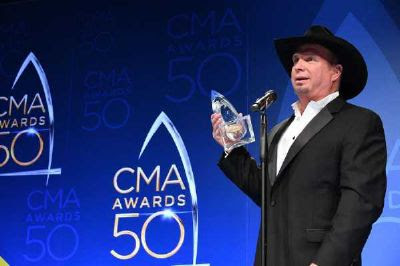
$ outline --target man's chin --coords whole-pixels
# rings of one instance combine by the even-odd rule
[[[294,91],[298,96],[302,95],[305,96],[303,95],[308,95],[309,91],[309,89],[304,87],[294,87]]]

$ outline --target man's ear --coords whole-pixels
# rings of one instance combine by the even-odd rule
[[[339,64],[336,64],[334,67],[334,75],[332,77],[332,82],[333,82],[339,79],[342,74],[343,70],[343,66]]]

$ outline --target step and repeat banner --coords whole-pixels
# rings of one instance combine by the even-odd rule
[[[372,109],[383,118],[388,148],[388,186],[383,214],[375,224],[363,253],[364,265],[398,265],[400,248],[400,123],[398,117],[400,110],[400,8],[398,1],[374,0],[339,1],[335,0],[279,1],[141,1],[22,1],[18,3],[0,4],[0,265],[219,265],[252,265],[260,221],[259,208],[226,179],[216,165],[222,150],[212,139],[210,118],[211,112],[210,91],[214,89],[225,95],[242,113],[247,114],[251,103],[267,89],[276,89],[279,99],[268,112],[270,124],[274,125],[291,114],[290,104],[296,99],[288,78],[276,55],[273,45],[273,38],[300,35],[312,24],[323,24],[340,36],[354,43],[364,55],[369,68],[369,79],[365,91],[351,102]],[[258,140],[258,115],[251,114],[256,136]],[[250,144],[247,148],[258,159],[258,144]]]

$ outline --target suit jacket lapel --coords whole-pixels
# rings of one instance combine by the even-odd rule
[[[292,121],[294,117],[294,116],[291,117],[287,119],[286,119],[272,129],[268,137],[268,148],[269,146],[268,155],[268,175],[271,185],[272,185],[276,175],[276,160],[277,144],[281,136],[288,126]]]
[[[290,148],[282,165],[280,169],[279,173],[277,173],[276,177],[272,185],[277,181],[283,171],[301,150],[309,141],[313,137],[324,127],[333,119],[332,113],[339,111],[345,102],[339,97],[331,102],[316,115],[304,129],[297,138]],[[276,150],[274,155],[276,163]]]

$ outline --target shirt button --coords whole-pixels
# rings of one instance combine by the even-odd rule
[[[276,204],[276,201],[274,200],[273,199],[270,203],[270,204],[273,208]]]

